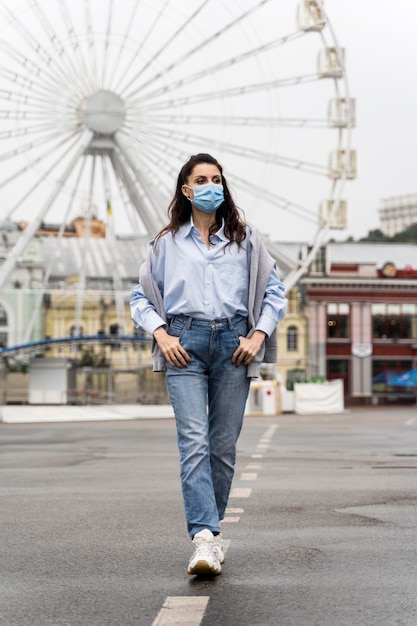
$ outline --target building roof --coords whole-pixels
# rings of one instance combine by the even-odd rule
[[[328,260],[332,264],[355,263],[376,265],[377,268],[381,268],[385,263],[389,262],[393,263],[400,268],[410,265],[417,269],[417,245],[413,244],[397,243],[329,243],[327,246]]]
[[[42,238],[45,266],[52,265],[51,279],[72,276],[80,274],[82,266],[86,263],[85,272],[86,277],[100,279],[112,277],[114,268],[116,263],[121,278],[130,279],[137,281],[139,268],[145,257],[146,245],[150,237],[136,236],[138,237],[117,237],[113,250],[108,240],[99,238],[86,240],[82,238],[66,238],[60,239],[49,237]]]

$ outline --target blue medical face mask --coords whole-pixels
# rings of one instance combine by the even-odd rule
[[[195,207],[201,211],[209,214],[217,210],[224,200],[224,193],[222,185],[209,182],[206,184],[193,187],[186,185],[185,186],[193,190],[194,194],[194,198],[190,201]]]

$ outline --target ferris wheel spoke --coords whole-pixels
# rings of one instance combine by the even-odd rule
[[[154,82],[160,79],[162,73],[164,74],[168,72],[174,67],[178,68],[183,63],[202,51],[206,47],[219,40],[219,38],[253,15],[260,7],[272,0],[259,0],[257,4],[241,14],[236,18],[227,23],[209,37],[200,41],[198,45],[179,57],[174,59],[172,63],[161,72],[159,72],[142,85],[138,85],[138,89],[143,89]],[[165,50],[169,47],[180,31],[177,31],[172,38],[165,42],[154,57],[148,63],[146,68]],[[197,15],[196,11],[184,25],[186,27],[189,23]],[[207,0],[199,7],[198,12],[202,9],[207,2]],[[125,90],[132,85],[134,79],[125,87]],[[142,74],[142,70],[135,78],[136,79]]]
[[[102,70],[101,83],[103,87],[106,85],[106,73],[108,66],[108,56],[110,43],[111,29],[113,18],[113,12],[114,4],[113,0],[110,0],[108,9],[107,26],[104,43],[104,52],[102,62]]]
[[[49,101],[45,98],[39,98],[30,93],[30,89],[27,89],[26,94],[22,99],[21,95],[13,91],[8,90],[0,89],[0,101],[10,102],[18,105],[27,101],[29,97],[35,106],[37,106],[39,109],[41,105],[50,104],[50,99]]]
[[[80,39],[78,34],[78,30],[75,28],[71,13],[68,8],[66,0],[58,0],[58,4],[61,12],[63,22],[65,26],[69,39],[71,43],[75,58],[75,62],[79,70],[79,76],[80,84],[85,86],[88,89],[92,88],[91,74],[88,68],[87,63],[82,48]]]
[[[307,128],[328,128],[329,124],[329,120],[318,118],[293,118],[250,116],[227,115],[227,126],[258,127],[269,127],[276,126],[294,128],[306,127]],[[146,124],[155,124],[165,126],[169,126],[173,124],[181,126],[186,124],[190,124],[199,126],[204,125],[208,125],[214,127],[219,127],[224,125],[226,120],[224,116],[216,115],[201,115],[178,113],[159,114],[146,116],[141,113],[140,120]]]
[[[128,42],[133,25],[135,22],[135,17],[138,10],[140,2],[135,2],[133,5],[132,10],[126,22],[127,26],[125,31],[123,37],[121,44],[119,47],[118,51],[109,80],[109,84],[110,88],[117,92],[119,83],[113,84],[114,79],[115,81],[115,76],[118,70]],[[121,72],[121,77],[123,77],[123,72]],[[131,57],[132,62],[134,57]],[[170,0],[166,0],[166,3]]]
[[[317,216],[315,212],[280,195],[265,189],[264,187],[255,185],[252,181],[248,181],[232,172],[231,177],[238,186],[254,196],[260,196],[265,200],[271,203],[274,207],[278,207],[282,210],[286,211],[290,211],[300,217],[304,220],[308,220],[310,223],[317,224]],[[166,166],[169,165],[169,158],[173,156],[177,159],[183,157],[183,153],[179,150],[174,149],[178,142],[171,143],[165,142],[164,144],[156,143],[153,150],[151,144],[147,142],[147,150],[146,154],[147,158],[152,155],[151,160],[157,167],[167,173]],[[175,175],[175,170],[171,165],[169,174]],[[163,181],[159,181],[161,185],[164,185]],[[140,141],[137,142],[141,145]]]
[[[4,8],[3,11],[7,18],[13,22],[23,39],[28,45],[37,58],[42,61],[41,67],[52,67],[57,66],[57,59],[56,55],[51,55],[43,45],[38,40],[33,34],[34,30],[29,28],[11,12],[8,8]],[[64,86],[66,85],[65,78],[59,70],[52,78],[55,82]],[[58,64],[58,70],[61,68]]]
[[[21,168],[16,171],[6,179],[0,183],[0,189],[6,187],[11,181],[15,180],[38,165],[43,161],[50,158],[51,153],[51,149],[49,149],[42,153],[31,160],[27,163]],[[74,135],[72,135],[63,139],[51,148],[54,151],[65,145],[72,139],[73,139]],[[69,150],[76,146],[79,142],[78,133],[75,141],[70,145]],[[62,162],[58,158],[53,167],[53,168],[57,167],[60,162]],[[67,147],[66,149],[62,154],[61,158],[65,157],[68,151]]]
[[[131,107],[144,106],[144,110],[171,109],[175,107],[179,107],[189,106],[203,102],[208,102],[214,100],[219,100],[237,97],[259,92],[286,87],[291,87],[320,80],[318,74],[311,74],[302,76],[279,79],[260,83],[248,84],[243,84],[239,87],[227,88],[216,92],[212,91],[160,101],[153,102],[145,97],[128,102]]]
[[[146,154],[143,150],[143,144],[140,139],[132,144],[132,154],[137,156],[138,162],[144,162],[153,166],[149,172],[149,176],[157,186],[159,190],[164,193],[165,199],[171,195],[172,189],[161,176],[159,172],[163,172],[165,176],[169,175],[175,177],[176,172],[169,160],[169,156],[164,150],[169,148],[168,144],[161,144],[153,141],[151,136],[148,138],[145,132],[141,138],[146,138]]]
[[[25,193],[19,197],[16,203],[12,204],[9,208],[4,210],[2,216],[0,219],[0,228],[4,224],[6,220],[12,217],[14,213],[18,210],[37,189],[43,185],[45,178],[52,175],[57,166],[55,162],[47,171],[46,169],[45,175],[38,177],[35,183],[29,187]]]
[[[22,144],[17,147],[12,149],[7,152],[2,154],[0,152],[0,161],[10,160],[17,156],[25,153],[29,150],[40,147],[46,144],[48,144],[56,138],[61,136],[61,133],[55,131],[47,135],[44,135],[35,140],[30,141]]]
[[[236,67],[238,64],[254,58],[272,49],[299,38],[305,35],[301,31],[297,31],[284,37],[280,37],[255,48],[252,48],[238,55],[229,58],[215,65],[207,67],[202,70],[181,78],[164,86],[149,92],[146,91],[147,84],[142,85],[126,96],[128,98],[133,98],[136,94],[140,93],[147,98],[153,98],[178,89],[197,81],[208,75],[213,76],[223,72],[231,67]],[[161,73],[168,73],[178,66],[175,62],[166,68]]]
[[[11,60],[16,62],[18,65],[19,72],[26,70],[27,71],[31,81],[36,81],[40,91],[55,95],[59,94],[63,84],[59,76],[58,77],[52,73],[49,72],[49,66],[44,64],[40,64],[34,60],[38,57],[31,55],[30,57],[23,54],[10,43],[0,40],[0,48]],[[16,68],[16,77],[21,75]],[[27,81],[23,75],[21,77],[22,81]],[[40,76],[42,76],[42,81],[38,81]]]
[[[135,57],[139,58],[140,54],[153,30],[163,15],[170,0],[165,0],[163,6],[158,10],[152,23],[149,27],[146,33],[140,42],[138,47],[134,51],[130,58],[133,63]],[[134,6],[131,18],[131,21],[128,26],[126,37],[124,38],[122,47],[119,54],[113,75],[113,77],[120,61],[121,54],[125,47],[130,30],[133,23],[133,19],[139,4],[139,3]],[[141,72],[135,76],[126,88],[127,89],[131,83],[135,82],[142,72],[146,70],[149,65],[149,61],[145,66],[141,68]],[[118,82],[115,86],[115,90],[119,90],[124,78],[122,73]],[[160,54],[162,52],[162,48],[159,53]],[[155,55],[152,59],[156,59]],[[123,90],[121,90],[122,94]]]
[[[28,80],[28,79],[20,75],[16,72],[12,72],[7,68],[0,67],[0,77],[4,79],[8,83],[12,86],[14,91],[17,86],[24,89],[26,94],[29,95],[36,94],[41,97],[41,101],[45,103],[45,96],[51,96],[51,92],[46,89],[38,89],[38,84],[32,79]],[[57,94],[60,92],[56,90],[52,93]]]
[[[32,125],[28,125],[24,127],[14,128],[11,130],[0,131],[0,140],[17,139],[22,137],[26,137],[39,134],[50,129],[50,123],[46,123],[44,124]],[[0,120],[2,118],[0,112]]]
[[[90,62],[92,79],[92,83],[96,89],[97,87],[97,78],[98,74],[97,57],[97,52],[93,32],[93,23],[91,9],[90,0],[83,0],[84,10],[84,18],[87,32],[87,36]]]
[[[271,153],[242,146],[229,142],[225,145],[224,140],[217,140],[212,137],[205,137],[179,131],[159,129],[153,129],[153,135],[172,139],[172,140],[184,142],[191,141],[198,142],[202,145],[210,145],[219,150],[226,151],[231,154],[252,159],[261,159],[262,162],[269,163],[274,163],[281,166],[313,174],[324,175],[328,175],[328,168],[323,165],[306,161],[283,156],[275,153]]]
[[[176,169],[170,160],[174,155],[177,160],[183,158],[184,154],[181,150],[175,149],[176,144],[167,140],[155,137],[152,131],[145,126],[133,140],[132,144],[136,149],[137,153],[142,160],[147,160],[148,153],[153,156],[153,161],[158,171],[163,171],[165,175],[169,174],[170,176],[175,178],[177,174]],[[168,193],[168,197],[171,193],[171,187],[168,188],[165,183],[161,183]],[[146,153],[143,146],[146,145]]]
[[[140,69],[128,83],[123,87],[120,86],[120,82],[117,86],[123,96],[125,96],[126,92],[161,55],[178,37],[183,31],[185,27],[190,25],[201,11],[207,4],[209,0],[203,0],[203,2],[197,7],[180,27],[175,30],[153,55]],[[164,6],[162,7],[154,21],[154,25],[157,23],[169,2],[165,2]],[[144,40],[146,40],[153,28],[150,28]],[[141,43],[136,52],[139,53],[143,46]],[[157,77],[159,77],[158,73]]]
[[[79,69],[74,64],[70,56],[64,46],[59,40],[56,35],[56,33],[47,15],[40,5],[38,0],[32,0],[38,16],[38,20],[50,42],[53,49],[59,55],[54,54],[55,64],[58,69],[65,69],[66,75],[71,77],[71,80],[77,82],[80,77]]]
[[[289,211],[297,216],[314,224],[317,224],[317,216],[315,212],[294,202],[289,199],[268,190],[261,186],[255,185],[252,180],[250,182],[243,178],[234,174],[232,176],[234,182],[239,185],[240,188],[244,189],[252,195],[262,197],[262,201],[267,201],[276,208],[278,207],[282,210]]]
[[[317,224],[317,216],[315,212],[280,195],[265,189],[264,187],[256,185],[251,180],[250,182],[232,172],[231,177],[236,184],[251,195],[256,196],[260,196],[265,200],[271,203],[275,208],[278,207],[282,210],[286,211],[290,211],[305,220],[309,221],[310,223]],[[156,142],[154,151],[147,142],[147,157],[153,153],[153,161],[156,166],[166,172],[166,167],[164,160],[169,162],[169,158],[173,156],[177,159],[183,157],[183,153],[179,150],[175,149],[177,142],[175,141],[171,143],[166,142],[162,145]],[[171,172],[174,176],[175,171],[171,166]]]
[[[42,122],[42,125],[47,129],[51,129],[51,123],[58,124],[59,122],[62,133],[73,132],[79,132],[74,130],[74,124],[70,125],[67,118],[62,114],[51,117],[51,114],[42,110],[36,110],[28,109],[24,111],[16,111],[9,109],[0,109],[0,119],[12,121],[27,122],[33,123],[34,122]]]
[[[25,251],[29,243],[35,234],[46,215],[55,201],[62,191],[66,180],[69,177],[91,140],[91,133],[87,133],[87,140],[81,144],[60,177],[46,202],[35,217],[27,227],[13,248],[9,253],[8,257],[0,268],[0,288],[2,288],[12,272],[18,261]]]

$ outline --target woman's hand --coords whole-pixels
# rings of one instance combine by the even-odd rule
[[[239,347],[237,348],[232,357],[232,361],[237,367],[241,364],[248,365],[254,358],[261,348],[266,337],[265,333],[261,331],[255,331],[252,336],[248,338],[241,336],[239,337],[240,343]]]
[[[180,345],[179,338],[169,335],[162,326],[156,329],[153,334],[155,339],[165,358],[172,367],[185,368],[191,360],[190,357],[184,348]]]

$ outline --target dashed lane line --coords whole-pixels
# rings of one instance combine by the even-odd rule
[[[258,474],[255,472],[242,472],[240,476],[240,480],[245,481],[252,481],[257,479]]]
[[[168,596],[154,621],[151,626],[200,626],[210,598],[210,596]],[[266,432],[260,440],[256,449],[258,451],[251,455],[251,459],[261,459],[265,456],[261,452],[265,451],[269,446],[273,434],[278,426],[273,424]],[[243,513],[245,509],[238,507],[228,507],[226,510],[226,516],[221,523],[235,523],[239,522],[240,518],[239,514]],[[252,492],[252,488],[231,487],[229,498],[249,498]],[[240,480],[245,481],[253,481],[257,479],[258,473],[251,471],[240,473]],[[246,470],[256,470],[261,468],[260,463],[252,463],[247,465]],[[224,539],[223,548],[225,554],[230,545],[230,539]],[[411,422],[414,423],[414,419],[407,422]]]
[[[252,488],[240,488],[236,487],[231,489],[229,498],[249,498],[251,494],[252,490]]]
[[[202,620],[209,601],[209,596],[168,596],[154,621],[151,626],[199,626]]]

